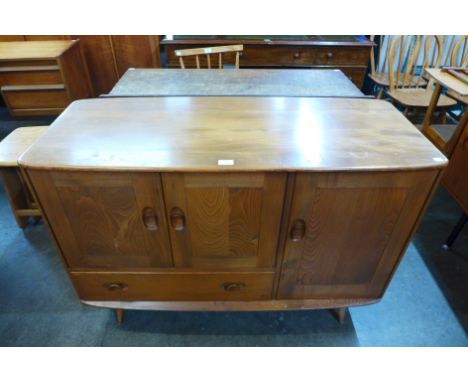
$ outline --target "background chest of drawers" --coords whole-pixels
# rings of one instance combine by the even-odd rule
[[[79,47],[79,40],[65,40],[63,41],[28,41],[0,42],[0,84],[2,97],[12,116],[47,115],[53,115],[60,114],[73,100],[92,97],[93,93],[86,66]]]
[[[369,59],[372,42],[361,36],[173,36],[162,39],[161,44],[165,49],[168,67],[179,67],[178,59],[175,55],[174,50],[211,46],[239,44],[245,45],[240,57],[240,67],[245,68],[308,68],[339,69],[349,77],[359,89],[363,86]],[[195,59],[188,57],[186,67],[195,67]],[[227,53],[225,59],[225,63],[234,62],[234,53],[231,58]],[[204,57],[200,57],[202,67],[206,65]],[[217,65],[217,58],[213,57],[213,65]]]

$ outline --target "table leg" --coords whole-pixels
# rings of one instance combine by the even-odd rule
[[[349,308],[343,307],[339,308],[331,309],[330,311],[331,313],[340,324],[343,324],[345,321],[346,316],[348,309]]]
[[[425,115],[422,126],[422,133],[426,135],[427,136],[426,132],[429,129],[434,111],[436,108],[441,92],[442,88],[440,84],[437,83],[433,92],[430,103]]]
[[[467,213],[463,213],[459,220],[447,239],[444,245],[446,249],[452,248],[451,247],[461,231],[468,220],[468,215]]]
[[[1,169],[1,174],[3,179],[5,191],[7,195],[9,201],[18,226],[21,228],[26,228],[28,216],[20,216],[19,211],[22,210],[28,210],[29,208],[28,198],[25,192],[23,184],[16,168],[7,167]]]

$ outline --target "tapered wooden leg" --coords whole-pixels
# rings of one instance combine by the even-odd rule
[[[330,311],[331,313],[340,324],[344,324],[348,308],[344,307],[340,307],[342,308],[331,309]]]
[[[115,309],[116,319],[118,324],[121,325],[123,323],[124,315],[124,309]]]
[[[380,87],[379,91],[376,98],[378,99],[382,99],[383,98],[384,88],[382,87]]]

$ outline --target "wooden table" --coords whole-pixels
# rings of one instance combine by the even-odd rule
[[[370,99],[277,97],[132,97],[85,100],[73,103],[19,160],[35,192],[79,298],[88,304],[119,309],[218,310],[268,310],[338,308],[341,319],[347,306],[369,304],[380,300],[438,183],[441,173],[447,162],[444,156],[388,102]]]
[[[340,70],[266,69],[215,70],[201,69],[129,69],[119,81],[107,96],[242,96],[289,96],[320,97],[366,97]]]
[[[442,179],[442,183],[447,190],[457,202],[463,210],[461,217],[446,242],[446,247],[451,247],[460,232],[468,220],[468,106],[468,85],[447,73],[443,72],[439,69],[426,69],[427,74],[435,80],[436,85],[430,106],[427,111],[423,124],[423,133],[440,149],[451,159]],[[446,125],[438,126],[439,132],[435,129],[430,128],[430,120],[442,88],[446,88],[452,96],[465,105],[461,119],[458,125],[449,127]],[[444,133],[440,133],[448,130],[448,135],[444,137]]]

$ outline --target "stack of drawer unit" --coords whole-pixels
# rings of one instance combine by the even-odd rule
[[[0,42],[0,84],[2,96],[11,116],[42,115],[53,115],[60,114],[73,100],[93,97],[93,92],[85,62],[79,47],[79,40],[70,40],[66,41],[36,41]]]

